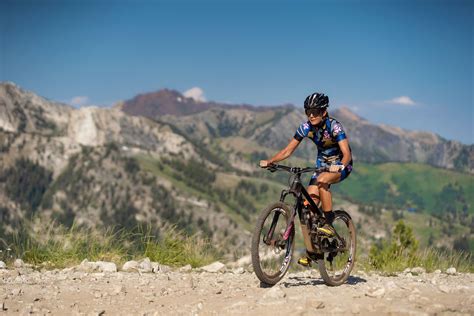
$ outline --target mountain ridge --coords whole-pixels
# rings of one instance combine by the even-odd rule
[[[159,121],[172,123],[186,133],[193,133],[195,138],[203,138],[237,136],[244,136],[274,150],[282,149],[288,143],[297,127],[306,120],[302,110],[293,105],[285,105],[269,107],[260,107],[232,105],[214,102],[201,102],[198,111],[194,99],[187,103],[181,103],[182,107],[190,106],[192,110],[181,110],[177,115],[175,110],[169,111],[172,106],[168,103],[168,98],[161,98],[159,94],[152,94],[148,100],[148,107],[163,109],[159,114],[155,114],[148,110],[143,110],[142,104],[136,105],[132,99],[126,102],[127,107],[122,109],[129,114],[143,116]],[[341,121],[346,129],[355,157],[366,162],[412,162],[427,163],[437,167],[452,169],[474,173],[474,145],[465,145],[457,141],[445,139],[435,133],[409,130],[383,124],[374,124],[345,107],[328,110],[329,114]],[[297,154],[303,157],[314,156],[315,147],[304,144]],[[175,90],[172,96],[177,99],[183,96]],[[256,133],[251,133],[252,128]]]

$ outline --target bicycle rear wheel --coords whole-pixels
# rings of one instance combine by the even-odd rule
[[[343,284],[348,278],[355,264],[356,248],[356,231],[352,220],[349,214],[344,211],[335,211],[335,218],[333,224],[338,236],[331,238],[326,238],[322,240],[322,245],[324,253],[324,259],[318,260],[318,267],[322,277],[326,284],[332,286],[337,286]]]
[[[253,270],[261,282],[269,285],[273,285],[280,281],[286,273],[289,267],[293,253],[294,247],[294,238],[295,230],[293,226],[290,232],[288,239],[284,240],[283,236],[290,218],[291,212],[289,207],[280,201],[269,206],[263,211],[259,217],[253,234],[251,250]]]

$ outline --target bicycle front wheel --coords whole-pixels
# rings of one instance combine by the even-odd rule
[[[285,204],[281,202],[277,202],[266,208],[259,217],[253,234],[251,250],[253,270],[261,282],[269,285],[273,285],[280,281],[286,273],[289,267],[293,253],[294,245],[294,237],[295,231],[294,224],[290,231],[287,240],[284,239],[284,235],[291,216],[290,208]]]
[[[333,238],[326,238],[322,240],[322,246],[324,254],[324,259],[318,260],[318,267],[322,277],[326,284],[332,286],[337,286],[343,284],[348,278],[354,266],[356,253],[356,231],[352,220],[349,214],[344,211],[335,211],[335,218],[333,223],[337,236]]]

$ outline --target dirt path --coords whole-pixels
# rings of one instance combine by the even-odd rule
[[[289,274],[278,284],[271,288],[262,288],[254,274],[240,270],[221,273],[197,272],[180,272],[176,271],[153,273],[126,272],[96,273],[75,272],[70,270],[38,272],[18,270],[0,270],[0,315],[20,314],[87,315],[273,315],[301,315],[346,314],[374,315],[387,314],[406,315],[459,314],[474,315],[474,274],[463,274],[449,275],[442,273],[421,274],[417,276],[402,274],[396,277],[385,277],[378,275],[367,275],[363,272],[355,273],[348,283],[338,287],[326,287],[315,270]]]

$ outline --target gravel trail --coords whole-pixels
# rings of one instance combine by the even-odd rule
[[[373,315],[387,314],[404,315],[427,315],[442,314],[449,315],[474,315],[474,274],[421,273],[417,276],[407,272],[394,277],[387,277],[374,274],[368,275],[361,271],[354,273],[347,283],[338,287],[327,287],[315,269],[297,273],[290,273],[274,287],[262,287],[255,275],[242,269],[222,269],[215,273],[193,270],[185,272],[177,270],[153,273],[131,272],[86,272],[69,269],[40,272],[25,268],[15,269],[0,269],[0,314],[11,315],[37,314],[42,315],[273,315],[309,315],[346,314]]]

